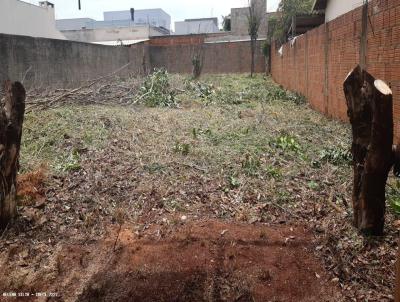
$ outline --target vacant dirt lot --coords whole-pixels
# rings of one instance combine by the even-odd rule
[[[259,76],[253,79],[242,76],[207,76],[199,82],[190,82],[181,77],[169,76],[174,108],[148,108],[155,99],[143,102],[142,79],[106,81],[66,96],[63,90],[31,91],[24,129],[21,162],[19,220],[0,235],[0,293],[53,293],[55,297],[18,297],[22,301],[37,300],[62,301],[392,301],[397,224],[394,211],[389,207],[386,237],[365,240],[351,227],[351,173],[349,153],[350,134],[347,125],[331,121],[310,109],[301,97],[283,91],[270,80]],[[0,297],[8,301],[16,298]]]

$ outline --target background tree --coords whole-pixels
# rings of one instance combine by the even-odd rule
[[[254,0],[249,0],[249,9],[247,17],[248,21],[248,32],[250,36],[251,42],[251,76],[255,75],[254,74],[255,66],[255,53],[258,36],[259,29],[262,21],[263,15],[266,12],[263,12],[262,7],[261,7],[259,2]]]
[[[313,6],[314,0],[281,0],[279,4],[276,16],[270,18],[268,23],[269,33],[269,39],[277,41],[282,44],[286,42],[287,38],[287,32],[291,24],[293,17],[300,14],[310,14]]]
[[[192,54],[192,67],[193,65],[192,74],[193,79],[198,79],[201,75],[203,67],[204,57],[204,52],[203,45],[197,45],[199,46],[195,46],[193,51]]]
[[[222,16],[223,22],[222,21],[223,31],[231,31],[231,15],[226,15],[228,16]]]

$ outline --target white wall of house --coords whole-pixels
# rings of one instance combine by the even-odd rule
[[[115,42],[116,44],[120,41],[147,40],[151,36],[158,36],[163,35],[157,29],[146,25],[144,26],[127,27],[115,28],[103,28],[89,29],[73,30],[63,31],[63,33],[68,40],[84,42],[92,43],[111,42]]]
[[[202,33],[215,33],[219,32],[219,29],[215,22],[211,20],[199,20],[197,21],[181,21],[175,22],[175,35],[201,34]]]
[[[58,39],[65,39],[61,32],[56,29],[54,8],[47,6],[38,6],[17,0],[0,0],[0,33],[15,35],[20,35]]]
[[[325,13],[325,17],[327,23],[328,22],[362,5],[363,4],[363,0],[330,0],[327,5]]]
[[[139,10],[134,10],[134,23],[137,25],[141,25],[148,24],[154,27],[161,27],[165,28],[169,30],[171,29],[171,19],[170,15],[161,9],[143,9]],[[104,21],[116,21],[131,20],[131,13],[129,9],[124,11],[112,11],[104,12]]]

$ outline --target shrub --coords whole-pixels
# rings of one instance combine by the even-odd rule
[[[153,107],[176,107],[177,105],[175,98],[175,92],[171,88],[169,81],[169,75],[166,69],[162,68],[160,69],[155,69],[154,72],[146,77],[142,87],[140,89],[141,93],[142,93],[138,100],[138,101],[143,102],[146,106]]]

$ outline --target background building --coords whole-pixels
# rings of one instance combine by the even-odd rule
[[[158,8],[159,9],[150,9],[134,10],[131,12],[131,10],[119,11],[114,11],[104,12],[104,21],[112,23],[116,21],[120,21],[127,22],[128,20],[133,22],[133,24],[138,25],[149,25],[153,27],[157,27],[164,28],[170,31],[171,27],[171,16],[163,10]],[[133,12],[133,17],[133,21],[132,18],[132,12]]]
[[[203,18],[199,19],[187,19],[184,21],[175,22],[175,34],[178,35],[194,34],[209,33],[215,33],[219,32],[218,22],[218,18]]]
[[[314,6],[313,10],[316,11],[323,12],[325,15],[325,21],[328,22],[346,13],[355,9],[363,4],[363,0],[326,0],[316,0]]]
[[[61,32],[56,28],[55,19],[54,5],[47,1],[42,1],[39,6],[38,6],[17,0],[0,0],[0,33],[15,35],[20,35],[58,39],[65,39]]]
[[[249,7],[243,7],[241,8],[232,8],[230,16],[231,27],[231,31],[221,31],[217,33],[207,35],[206,42],[223,42],[245,41],[250,40],[250,37],[248,31],[249,24],[248,23]],[[256,7],[257,13],[262,17],[261,22],[258,34],[258,40],[264,40],[267,38],[268,28],[268,19],[276,13],[267,13],[267,0],[251,0],[256,2]]]
[[[171,18],[166,12],[161,9],[132,10],[104,12],[104,21],[97,21],[91,18],[61,19],[56,21],[57,27],[64,35],[68,40],[111,45],[127,45],[132,44],[146,40],[153,36],[170,35],[170,28]]]
[[[242,8],[231,8],[231,31],[232,35],[237,36],[249,36],[248,29],[248,23],[249,7],[244,7]],[[261,23],[259,31],[259,37],[267,37],[267,0],[251,0],[256,2],[256,7],[259,13],[262,17]]]

